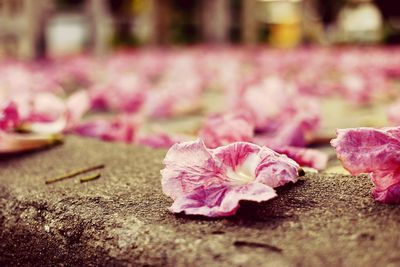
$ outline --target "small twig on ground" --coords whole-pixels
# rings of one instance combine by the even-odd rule
[[[101,176],[100,173],[96,173],[96,174],[84,177],[80,179],[80,183],[83,183],[98,179]]]
[[[48,184],[60,181],[77,176],[77,175],[89,172],[95,170],[104,168],[105,166],[104,164],[100,164],[100,165],[93,166],[91,167],[78,170],[72,172],[68,174],[60,176],[50,179],[46,180],[45,183]]]

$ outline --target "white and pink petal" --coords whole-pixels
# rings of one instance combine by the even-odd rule
[[[216,217],[233,215],[238,208],[240,200],[263,201],[273,198],[276,194],[272,187],[280,186],[288,182],[296,182],[299,166],[294,161],[267,148],[258,146],[254,144],[242,142],[235,143],[214,149],[208,149],[200,139],[196,141],[175,144],[168,152],[164,161],[165,167],[161,172],[162,176],[162,186],[164,193],[174,200],[171,210],[176,213],[183,212],[189,214]]]

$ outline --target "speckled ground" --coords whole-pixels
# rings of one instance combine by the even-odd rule
[[[167,208],[172,202],[161,193],[159,172],[165,151],[107,143],[82,138],[70,137],[66,143],[52,149],[0,159],[0,266],[230,266],[400,266],[400,207],[378,204],[370,198],[371,183],[366,176],[354,177],[349,176],[308,174],[298,183],[280,189],[279,198],[260,204],[244,203],[235,217],[223,219],[211,219],[170,214]],[[44,183],[45,179],[99,163],[106,163],[106,168],[100,171],[102,175],[100,179],[82,184],[76,178],[48,185]]]

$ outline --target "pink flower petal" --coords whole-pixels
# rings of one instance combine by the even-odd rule
[[[220,146],[229,144],[233,142],[237,142],[242,141],[247,142],[251,140],[254,133],[254,123],[251,122],[251,118],[243,113],[236,114],[227,114],[225,115],[217,114],[209,116],[205,121],[201,130],[200,131],[200,136],[204,141],[208,148],[214,148]]]
[[[343,165],[351,174],[356,175],[363,173],[369,173],[375,187],[373,194],[376,200],[387,203],[399,203],[400,201],[398,186],[400,182],[400,128],[386,128],[382,129],[364,128],[357,128],[353,129],[342,129],[337,131],[338,135],[337,138],[331,141],[332,146],[336,149],[337,155]]]
[[[213,149],[208,149],[201,140],[191,142],[179,143],[170,148],[164,160],[165,168],[161,171],[162,177],[162,186],[164,193],[172,198],[174,202],[171,208],[171,212],[184,212],[188,214],[202,215],[212,217],[216,217],[233,215],[239,207],[239,200],[264,201],[273,198],[276,194],[272,187],[280,186],[288,182],[293,182],[297,181],[298,164],[286,157],[267,148],[248,143],[240,142]]]

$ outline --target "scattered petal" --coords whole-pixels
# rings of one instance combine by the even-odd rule
[[[163,192],[175,201],[169,210],[176,213],[183,212],[187,214],[217,217],[234,215],[239,206],[239,201],[248,200],[260,202],[268,200],[276,196],[273,187],[280,186],[288,182],[297,182],[297,173],[299,168],[298,164],[288,158],[265,147],[260,147],[250,143],[239,142],[209,150],[201,140],[191,142],[178,143],[171,147],[164,160],[165,168],[161,171]]]

